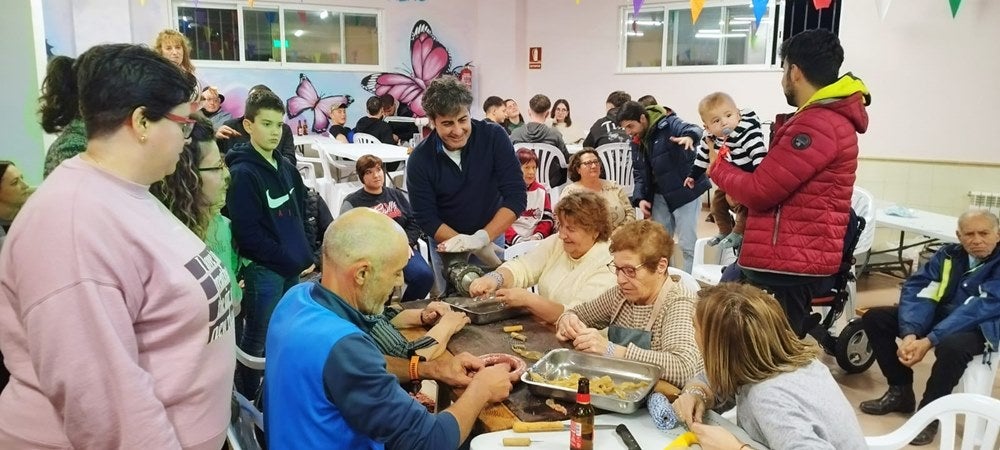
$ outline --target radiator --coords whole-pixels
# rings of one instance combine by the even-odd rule
[[[1000,215],[1000,193],[992,192],[971,191],[968,193],[970,201],[969,209],[980,209],[987,210],[995,214]]]

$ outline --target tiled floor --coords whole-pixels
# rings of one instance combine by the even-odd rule
[[[909,416],[895,413],[884,416],[871,416],[860,412],[857,405],[862,401],[880,397],[886,389],[886,382],[879,369],[877,363],[865,372],[858,374],[848,374],[839,367],[834,357],[823,354],[822,359],[830,369],[834,377],[842,387],[847,398],[854,407],[863,431],[867,437],[888,433],[901,426]],[[861,308],[894,304],[898,301],[901,279],[881,274],[871,274],[860,277],[858,284],[858,294],[857,307]],[[923,361],[914,367],[914,388],[919,402],[934,359],[932,351]],[[698,236],[703,237],[712,236],[717,233],[716,225],[704,221],[705,211],[698,228]],[[1000,398],[1000,376],[994,382],[992,394],[993,398]],[[918,449],[937,449],[940,441],[936,440],[933,444],[921,447],[910,446],[905,448]]]

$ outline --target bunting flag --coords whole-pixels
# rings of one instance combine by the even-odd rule
[[[881,19],[884,21],[887,14],[887,12],[892,0],[876,0],[876,4]]]
[[[250,8],[253,8],[254,6],[254,0],[248,0],[248,4]]]
[[[950,5],[952,14],[954,19],[957,14],[958,9],[961,3],[961,0],[949,0]]]
[[[696,23],[704,6],[705,0],[691,0],[690,3],[691,6],[692,24]]]
[[[634,16],[637,16],[644,2],[644,0],[633,0],[634,14]]]
[[[813,0],[814,7],[818,10],[829,8],[832,2],[832,0]]]
[[[767,11],[768,7],[768,0],[753,0],[752,2],[755,19],[755,24],[759,27],[760,22],[763,16]]]

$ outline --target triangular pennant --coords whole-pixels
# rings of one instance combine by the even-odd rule
[[[954,19],[957,14],[958,9],[961,3],[961,0],[949,0],[950,5],[952,14]]]
[[[704,6],[705,0],[691,0],[690,3],[691,6],[692,24],[696,23]]]
[[[250,8],[253,8],[254,6],[254,0],[248,0],[248,4]]]
[[[634,16],[637,16],[644,2],[644,0],[633,0],[634,14]]]
[[[764,14],[767,12],[769,0],[753,0],[752,2],[755,19],[755,23],[758,27]]]
[[[892,0],[875,0],[881,20],[882,18],[883,22],[887,14],[888,9],[890,6]]]
[[[815,9],[819,10],[824,9],[830,7],[832,0],[813,0],[813,2]]]

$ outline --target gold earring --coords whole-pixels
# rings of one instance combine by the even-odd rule
[[[148,137],[144,134],[140,136],[139,142],[142,144],[143,144],[146,142],[147,138]]]

